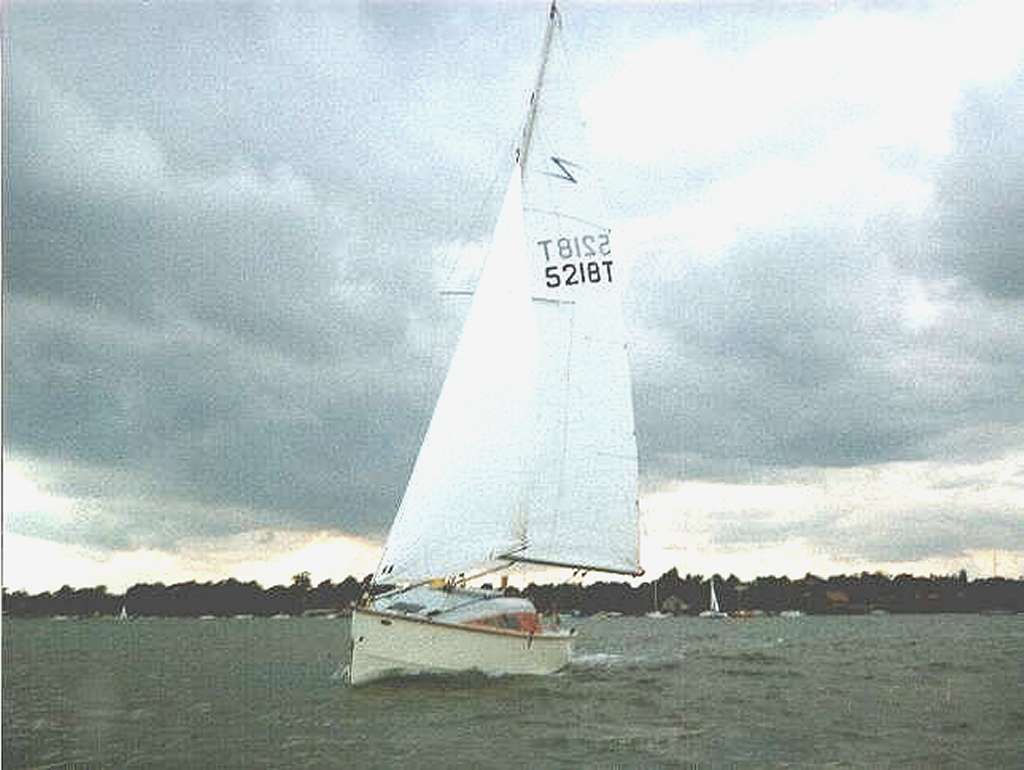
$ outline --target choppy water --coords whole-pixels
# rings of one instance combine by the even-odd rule
[[[87,767],[501,767],[1024,767],[1024,617],[943,616],[767,618],[722,622],[686,618],[659,620],[627,618],[581,620],[574,664],[563,674],[542,678],[488,678],[476,676],[406,680],[351,691],[335,677],[346,641],[346,621],[321,619],[75,621],[5,620],[3,624],[3,767]]]

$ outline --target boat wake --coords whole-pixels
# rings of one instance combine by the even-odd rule
[[[683,666],[682,658],[641,657],[612,653],[591,653],[580,655],[574,655],[567,670],[571,672],[588,672],[592,674],[596,671],[628,671],[636,673],[662,673],[679,669]]]
[[[624,656],[620,654],[610,653],[589,653],[578,655],[574,654],[570,661],[570,668],[574,669],[601,668],[609,668],[624,661]]]

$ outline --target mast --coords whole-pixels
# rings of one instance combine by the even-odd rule
[[[537,77],[530,98],[530,105],[523,131],[521,142],[516,154],[521,169],[525,169],[541,92],[555,27],[561,25],[561,17],[556,6],[556,0],[552,0],[549,11],[549,15],[542,47],[540,64]]]

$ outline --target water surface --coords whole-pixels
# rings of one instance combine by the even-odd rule
[[[3,620],[3,767],[58,767],[71,762],[91,767],[386,767],[390,766],[567,767],[1024,767],[1024,617],[928,616],[764,618],[741,621],[627,618],[581,619],[573,664],[565,673],[548,677],[487,678],[479,675],[403,680],[351,690],[337,676],[347,640],[347,621],[316,618],[275,619]]]

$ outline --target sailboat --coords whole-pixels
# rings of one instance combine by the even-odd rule
[[[471,580],[523,564],[640,576],[637,483],[638,464],[625,333],[619,298],[621,264],[596,196],[594,170],[584,156],[582,132],[564,46],[555,44],[562,32],[561,14],[551,3],[537,76],[489,252],[444,382],[367,597],[351,613],[348,681],[355,686],[390,676],[477,670],[489,675],[553,673],[569,664],[573,633],[545,625],[531,600],[499,591],[469,588]]]
[[[660,611],[657,595],[657,581],[652,581],[653,595],[653,610],[645,613],[645,617],[652,619],[662,619],[670,617],[670,614],[665,612]]]
[[[118,618],[120,620],[128,620],[129,618],[125,604],[122,604]]]
[[[709,609],[701,612],[698,617],[713,619],[724,619],[729,617],[728,613],[721,611],[715,589],[713,577],[710,582],[710,594]]]

